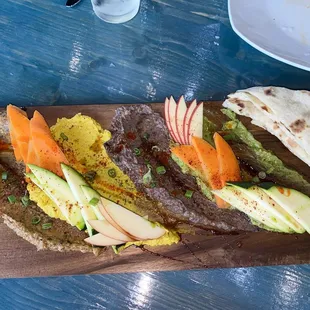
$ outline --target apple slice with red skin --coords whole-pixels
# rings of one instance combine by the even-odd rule
[[[168,111],[168,120],[167,120],[170,124],[171,130],[171,134],[175,141],[176,142],[181,144],[181,142],[178,136],[176,122],[176,113],[177,105],[173,97],[171,96],[169,100]]]
[[[95,246],[108,246],[119,245],[124,243],[124,241],[118,240],[113,239],[101,234],[98,234],[94,235],[83,240],[86,242]]]
[[[88,220],[88,222],[91,226],[94,229],[99,233],[112,239],[119,240],[126,242],[134,241],[135,240],[131,238],[124,234],[118,230],[106,220]]]
[[[165,100],[165,107],[164,105],[165,111],[165,119],[168,130],[173,140],[176,141],[176,136],[175,136],[173,131],[172,130],[171,125],[169,119],[169,107],[170,101],[167,97]]]
[[[203,102],[201,102],[195,109],[192,114],[189,121],[189,130],[188,135],[189,143],[191,144],[192,137],[195,136],[201,138],[203,137]]]
[[[106,204],[110,203],[110,201],[104,198],[101,198],[101,202],[98,203],[98,207],[101,213],[108,222],[116,229],[125,235],[127,235],[130,239],[134,239],[137,240],[136,238],[132,236],[126,231],[116,223],[106,210],[104,206]]]
[[[189,145],[190,144],[189,137],[189,127],[190,123],[189,122],[192,115],[192,114],[197,106],[197,101],[195,100],[193,100],[189,107],[187,109],[183,122],[183,135],[185,139],[185,144]]]
[[[114,221],[128,233],[132,236],[139,240],[147,240],[156,239],[164,235],[166,231],[165,229],[161,227],[156,225],[142,217],[127,209],[115,203],[105,204],[103,203],[104,207],[106,211]]]
[[[184,135],[184,130],[183,125],[184,127],[184,122],[185,116],[187,112],[187,106],[185,101],[184,96],[181,96],[178,102],[176,110],[176,117],[175,115],[176,122],[177,132],[180,143],[181,144],[186,144],[186,138]]]

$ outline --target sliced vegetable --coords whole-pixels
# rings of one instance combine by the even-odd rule
[[[200,161],[201,162],[203,171],[206,177],[206,178],[213,189],[219,189],[223,186],[222,185],[219,173],[219,166],[217,156],[217,152],[209,143],[198,137],[192,137],[192,142],[195,150]]]
[[[59,208],[68,221],[71,225],[76,227],[81,230],[85,227],[85,223],[81,213],[81,210],[77,200],[74,197],[68,183],[61,178],[55,174],[47,170],[37,166],[33,165],[29,165],[29,167],[39,183],[41,188],[53,201]]]
[[[95,246],[107,246],[123,244],[124,242],[125,241],[116,240],[108,237],[101,234],[98,234],[94,235],[83,240],[86,242]]]
[[[205,176],[205,178],[210,185],[212,189],[218,189],[222,188],[222,184],[219,172],[219,165],[216,150],[206,141],[199,137],[193,136],[192,139],[192,143],[197,153],[199,159],[202,164],[202,168]],[[216,202],[219,208],[227,208],[228,204],[224,201],[218,197],[216,197]]]
[[[292,217],[310,234],[310,198],[302,193],[295,190],[281,187],[274,185],[268,188],[263,188],[264,192],[285,209],[290,215]]]
[[[7,180],[8,176],[8,172],[4,171],[3,173],[2,171],[2,176],[1,177],[3,181]]]
[[[195,150],[194,146],[190,145],[179,145],[181,146],[176,146],[171,148],[171,153],[196,172],[199,176],[200,177],[205,180],[205,176],[204,171],[203,171],[201,162],[198,157],[197,153]]]
[[[90,220],[89,223],[93,228],[95,230],[99,233],[100,233],[110,238],[123,241],[123,242],[127,242],[134,241],[134,239],[130,238],[128,235],[124,234],[118,230],[106,220]]]
[[[189,129],[190,119],[194,110],[195,110],[197,105],[197,101],[195,100],[193,100],[191,104],[189,106],[186,112],[183,123],[183,134],[186,140],[185,139],[185,144],[190,144],[189,135]]]
[[[89,225],[88,221],[91,220],[96,220],[97,218],[93,209],[89,202],[86,198],[81,186],[86,186],[88,185],[82,175],[77,171],[71,167],[67,165],[62,163],[61,168],[63,172],[74,197],[78,202],[81,208],[81,213],[87,227],[88,234],[91,236],[93,234],[93,230],[91,226]]]
[[[99,199],[94,197],[95,198],[92,198],[89,202],[90,205],[93,206],[97,206],[99,201]]]
[[[107,200],[102,199],[101,201],[104,208],[109,215],[120,227],[138,240],[142,240],[157,239],[165,234],[166,230],[160,226],[147,220],[131,211],[115,203],[111,202],[107,202]]]
[[[274,200],[270,196],[264,192],[264,190],[256,185],[252,186],[249,188],[239,187],[237,183],[233,183],[232,186],[237,188],[243,193],[255,201],[263,208],[265,208],[266,212],[275,219],[276,219],[278,227],[281,231],[290,232],[288,231],[299,233],[303,233],[305,230],[291,215]]]
[[[69,140],[68,139],[68,137],[62,132],[60,135],[61,138],[65,141]]]
[[[95,171],[91,171],[93,170],[89,171],[82,176],[87,180],[85,181],[87,181],[91,183],[94,182],[95,178],[96,178],[97,172]]]
[[[81,188],[86,198],[89,202],[95,199],[99,201],[101,197],[97,191],[92,188],[88,186],[82,185]],[[98,220],[104,220],[104,216],[101,213],[99,209],[99,202],[95,205],[90,204]]]
[[[144,133],[143,136],[144,139],[147,140],[148,140],[150,136],[149,133]]]
[[[147,166],[148,170],[144,175],[143,178],[143,184],[148,187],[152,187],[153,183],[154,184],[152,172],[152,168],[151,165],[148,164]]]
[[[29,196],[27,195],[26,195],[22,197],[21,200],[22,203],[24,207],[25,207],[29,206],[30,202]]]
[[[239,164],[237,159],[233,151],[227,142],[217,133],[215,133],[214,136],[214,140],[216,148],[219,170],[222,186],[225,186],[227,181],[231,181],[232,182],[237,181],[241,181],[241,177]]]
[[[32,224],[35,225],[39,224],[41,220],[42,219],[38,216],[36,216],[32,218]]]
[[[184,96],[181,96],[179,99],[175,113],[176,131],[177,129],[176,133],[181,144],[187,144],[187,137],[184,136],[184,122],[187,110],[186,102],[185,101]]]
[[[9,126],[11,142],[13,147],[15,157],[17,161],[22,161],[26,162],[27,158],[28,150],[28,146],[30,134],[29,120],[27,116],[26,112],[17,107],[10,104],[7,107],[7,114],[9,122]]]
[[[158,166],[156,169],[157,174],[162,175],[166,173],[166,170],[164,166]]]
[[[108,174],[111,178],[115,178],[116,176],[116,170],[113,168],[112,168],[108,170]]]
[[[185,197],[190,199],[191,198],[192,198],[194,192],[191,190],[186,190],[185,195]]]
[[[10,195],[9,197],[8,195],[8,201],[12,204],[16,202],[16,197],[14,195]]]
[[[47,230],[52,228],[52,223],[44,223],[43,225],[42,223],[42,228],[43,230]]]
[[[138,148],[134,148],[133,150],[135,155],[138,156],[142,155],[141,154],[141,150]]]
[[[32,146],[33,150],[28,150],[36,156],[29,156],[27,164],[34,164],[40,167],[48,170],[60,176],[64,176],[60,165],[62,163],[68,163],[67,159],[58,145],[53,138],[49,129],[48,125],[42,115],[37,111],[35,111],[33,117],[30,122],[30,131]]]
[[[255,201],[241,191],[241,188],[236,187],[227,185],[221,189],[213,191],[216,195],[220,197],[235,208],[248,215],[252,219],[256,220],[258,222],[263,224],[268,230],[272,230],[283,231],[280,229],[284,227],[279,226],[277,220],[274,216],[269,214],[268,210],[267,210]]]

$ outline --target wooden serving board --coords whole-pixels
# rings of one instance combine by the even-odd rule
[[[310,238],[309,234],[297,235],[289,235],[265,232],[249,233],[243,233],[236,235],[210,235],[206,232],[200,232],[194,236],[184,234],[182,242],[176,245],[159,247],[151,249],[152,253],[133,247],[127,249],[119,255],[114,255],[109,249],[96,258],[93,254],[84,254],[76,252],[62,253],[47,251],[41,251],[37,252],[35,247],[19,237],[2,223],[0,223],[0,278],[83,274],[114,273],[148,271],[177,270],[190,269],[228,267],[237,267],[310,263]],[[90,116],[97,120],[105,128],[109,128],[110,122],[118,105],[86,105],[82,106],[50,106],[37,108],[44,116],[50,125],[55,124],[57,117],[71,117],[78,113],[82,113]],[[306,176],[310,177],[310,168],[295,157],[273,136],[261,129],[250,124],[249,119],[243,119],[245,124],[267,149],[274,151],[283,161],[303,172]],[[220,109],[221,102],[207,102],[209,109]],[[163,113],[163,104],[153,104],[152,106],[157,112]],[[28,108],[27,112],[32,115],[34,108]]]

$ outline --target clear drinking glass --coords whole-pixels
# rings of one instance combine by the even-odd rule
[[[123,23],[128,21],[135,17],[139,10],[140,4],[140,0],[91,0],[92,2],[93,9],[96,15],[101,19],[107,22],[112,23]]]

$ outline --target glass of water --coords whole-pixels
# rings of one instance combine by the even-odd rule
[[[93,9],[96,15],[101,19],[107,22],[112,23],[123,23],[128,21],[135,17],[139,10],[140,4],[140,0],[91,0],[92,2]]]

